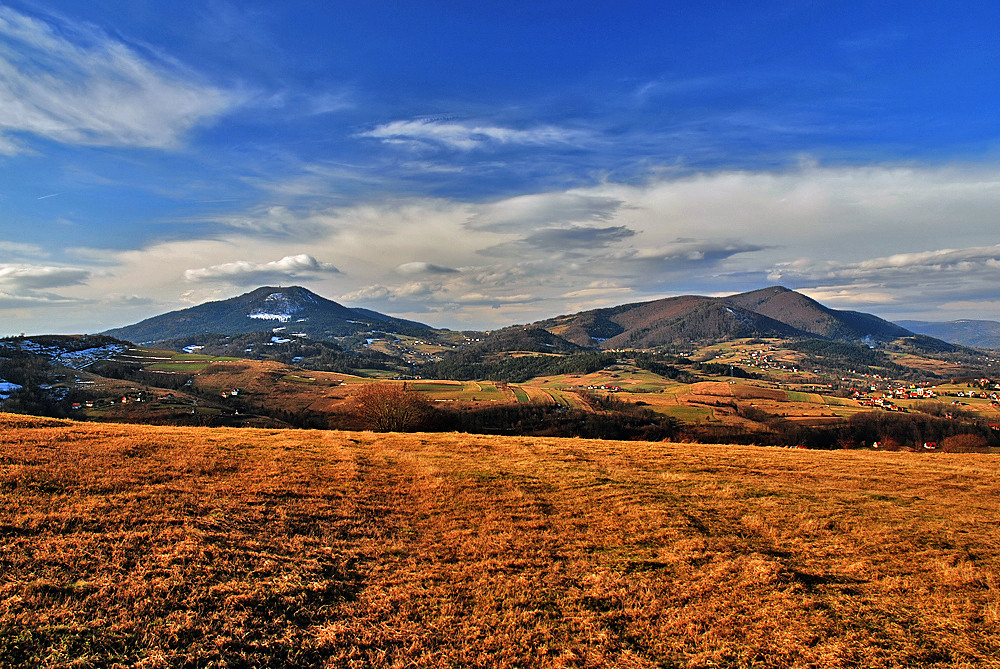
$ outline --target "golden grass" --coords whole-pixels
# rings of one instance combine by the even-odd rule
[[[828,452],[682,444],[445,435],[177,428],[75,423],[0,415],[0,665],[57,666],[606,667],[738,666],[795,667],[1000,666],[1000,460],[982,455]]]

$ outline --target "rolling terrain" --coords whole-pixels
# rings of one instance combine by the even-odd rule
[[[979,455],[831,452],[686,444],[489,436],[159,427],[81,423],[0,414],[0,656],[8,666],[506,667],[709,666],[816,667],[996,667],[1000,648],[1000,491],[996,457]]]

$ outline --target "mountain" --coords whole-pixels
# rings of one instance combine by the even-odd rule
[[[286,288],[262,287],[249,293],[225,300],[205,303],[197,306],[156,316],[132,325],[106,331],[102,334],[139,343],[146,343],[199,335],[207,333],[229,335],[278,330],[287,336],[304,336],[319,340],[353,335],[374,330],[404,334],[422,335],[433,329],[424,324],[396,318],[365,309],[350,308],[319,296],[304,288],[295,286]]]
[[[883,341],[913,335],[905,328],[867,313],[852,311],[842,311],[829,308],[802,294],[780,286],[775,286],[723,298],[728,304],[740,306],[754,312],[774,319],[811,334],[834,340],[854,340],[871,339]]]
[[[897,324],[914,332],[936,338],[953,344],[978,348],[1000,349],[1000,322],[984,320],[971,320],[965,319],[946,322],[936,322],[909,320],[898,321]]]
[[[588,311],[541,321],[536,325],[580,346],[608,348],[648,348],[675,343],[715,341],[745,337],[812,337],[848,341],[886,341],[913,335],[911,331],[870,314],[831,309],[801,294],[783,287],[777,286],[726,297],[683,296]]]

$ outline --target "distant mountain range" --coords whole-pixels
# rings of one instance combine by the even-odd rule
[[[243,295],[225,300],[209,302],[193,307],[156,316],[131,325],[106,331],[102,334],[138,343],[150,343],[205,334],[235,335],[277,329],[289,336],[301,336],[321,340],[353,335],[374,330],[418,335],[431,331],[430,327],[421,323],[392,317],[371,310],[347,307],[319,296],[304,288],[295,286],[286,288],[262,287]]]
[[[897,324],[917,333],[937,338],[953,344],[978,348],[1000,349],[1000,322],[985,320],[960,320],[945,322],[935,322],[911,320],[897,321]]]
[[[842,341],[883,342],[915,335],[910,330],[867,313],[835,310],[788,288],[776,286],[725,297],[682,296],[581,312],[496,331],[482,340],[483,349],[564,352],[583,349],[650,348],[671,344],[700,343],[747,337],[818,338]],[[101,333],[141,344],[209,334],[231,335],[278,330],[285,337],[302,337],[323,340],[377,331],[428,337],[434,330],[430,326],[364,309],[346,307],[299,287],[263,287],[243,295],[157,316],[136,324]]]

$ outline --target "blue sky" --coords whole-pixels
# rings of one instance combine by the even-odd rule
[[[303,285],[331,299],[445,327],[488,328],[591,308],[685,293],[728,294],[779,283],[833,305],[899,319],[1000,318],[1000,149],[998,142],[1000,8],[994,3],[885,2],[517,3],[429,2],[155,2],[151,1],[0,2],[0,319],[0,333],[97,331],[264,285]]]

